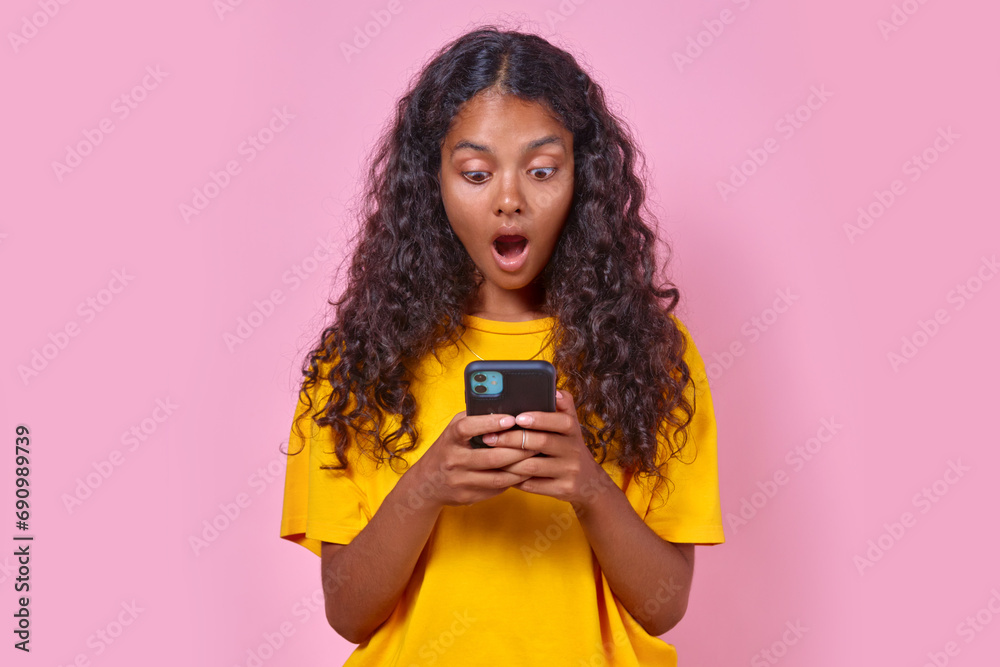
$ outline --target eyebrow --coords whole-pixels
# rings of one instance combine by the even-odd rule
[[[559,137],[555,135],[549,135],[529,142],[523,149],[522,155],[545,145],[553,144],[561,146],[564,150],[566,149],[565,142]],[[469,140],[461,140],[455,144],[451,151],[451,155],[461,149],[470,149],[491,155],[495,155],[492,147],[488,145],[478,144]]]

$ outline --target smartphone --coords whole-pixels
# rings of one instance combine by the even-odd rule
[[[515,416],[523,412],[532,411],[556,412],[556,372],[554,366],[549,362],[541,360],[516,361],[511,360],[473,361],[466,366],[464,377],[467,415],[508,414]],[[480,435],[470,438],[472,448],[487,448],[491,446],[483,442]],[[522,430],[516,424],[508,430]]]

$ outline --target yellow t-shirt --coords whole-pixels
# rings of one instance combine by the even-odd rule
[[[345,666],[376,665],[383,667],[423,665],[474,667],[482,665],[552,666],[639,665],[674,666],[677,660],[674,647],[644,630],[612,593],[569,502],[510,488],[492,498],[466,506],[444,506],[398,604],[386,621],[350,655]],[[349,472],[318,469],[319,464],[336,463],[329,429],[320,430],[308,417],[300,423],[305,439],[292,427],[287,464],[280,536],[320,554],[322,542],[347,544],[365,527],[402,474],[349,452]],[[674,484],[665,504],[663,484],[652,499],[648,480],[634,481],[611,461],[603,465],[643,521],[661,538],[677,543],[716,544],[724,541],[718,485],[715,417],[703,362],[686,329],[676,320],[687,340],[686,360],[697,388],[697,403],[682,460],[668,463],[667,473]],[[440,363],[431,355],[420,364],[410,386],[417,403],[418,448],[406,454],[411,466],[436,439],[455,414],[464,410],[463,371],[476,357],[464,346],[444,348]],[[526,359],[537,353],[554,322],[553,318],[505,323],[466,315],[466,343],[486,359]],[[312,394],[314,410],[322,406],[331,388],[324,382],[325,391]],[[536,358],[553,361],[550,346]],[[295,416],[306,407],[301,398]]]

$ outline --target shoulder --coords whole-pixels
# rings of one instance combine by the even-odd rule
[[[331,396],[333,389],[331,382],[331,374],[335,361],[325,361],[317,364],[315,374],[310,376],[303,373],[299,383],[297,407],[295,413],[296,424],[303,417],[307,415],[313,419],[321,412]],[[315,432],[315,424],[310,426]]]
[[[705,365],[701,355],[687,326],[675,314],[671,313],[670,318],[675,324],[682,337],[683,343],[683,359],[687,364],[690,372],[693,377],[701,377],[706,375]]]
[[[679,330],[686,340],[690,341],[691,335],[689,330],[687,326],[680,318],[676,313],[670,313],[669,316],[670,320],[674,323],[678,330]]]

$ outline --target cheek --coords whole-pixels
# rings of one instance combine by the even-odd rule
[[[462,226],[462,214],[461,207],[450,194],[446,188],[442,188],[441,197],[442,205],[447,220],[452,229],[460,238],[464,237]]]
[[[570,196],[561,200],[558,205],[553,207],[548,213],[546,223],[545,244],[550,249],[554,247],[565,229],[571,209],[572,197]]]
[[[560,208],[563,218],[568,217],[569,212],[572,207],[574,192],[573,182],[570,181],[560,201]]]
[[[470,247],[474,247],[476,243],[475,231],[471,229],[467,223],[468,218],[464,214],[461,206],[449,205],[446,199],[442,198],[447,219],[449,225],[467,253],[471,256]]]
[[[465,207],[462,197],[457,194],[452,187],[451,188],[447,182],[441,186],[441,198],[444,209],[450,220],[457,220],[463,218],[463,210]]]
[[[570,180],[561,187],[542,192],[535,202],[536,209],[544,212],[546,218],[555,219],[562,219],[566,218],[573,202],[573,184]]]
[[[460,209],[458,210],[454,207],[447,207],[445,209],[449,224],[454,233],[465,247],[468,251],[468,245],[474,241],[474,231],[469,228],[466,218]]]
[[[450,222],[454,214],[454,207],[453,200],[447,188],[443,186],[439,189],[442,206]]]
[[[442,203],[450,226],[468,250],[470,244],[478,246],[482,244],[484,238],[488,238],[490,230],[482,226],[481,222],[484,218],[481,208],[474,203],[460,197],[447,196],[447,192],[442,198]]]

